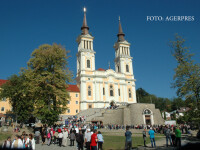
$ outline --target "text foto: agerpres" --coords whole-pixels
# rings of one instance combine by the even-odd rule
[[[147,21],[194,21],[195,19],[195,17],[193,16],[167,16],[165,17],[161,16],[147,16]]]

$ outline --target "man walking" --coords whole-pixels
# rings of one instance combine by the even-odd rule
[[[132,133],[129,131],[129,127],[126,127],[125,138],[126,136],[125,146],[125,150],[131,150],[132,148]]]
[[[91,134],[90,129],[87,129],[85,135],[85,140],[86,150],[90,150],[91,136]]]
[[[94,130],[94,132],[91,137],[91,150],[97,150],[97,144],[98,140],[97,135],[97,130]]]
[[[175,144],[179,150],[181,147],[181,132],[178,126],[175,130],[176,141],[175,139],[176,143],[177,144]]]
[[[170,145],[172,145],[171,132],[170,127],[169,129],[166,125],[165,129],[166,143],[167,148],[168,146],[168,139],[170,141]]]
[[[151,143],[152,148],[155,147],[156,147],[155,138],[154,134],[155,134],[154,130],[152,130],[152,126],[149,131],[149,132]]]

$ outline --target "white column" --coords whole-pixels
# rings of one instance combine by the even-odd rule
[[[137,103],[136,97],[136,93],[135,86],[132,86],[132,90],[133,98],[133,103]]]
[[[106,81],[105,86],[105,93],[106,101],[109,101],[109,92],[108,83]]]
[[[120,90],[121,102],[125,102],[124,101],[123,88],[123,87],[124,86],[120,85]]]
[[[92,58],[92,70],[95,70],[95,55],[93,53]]]
[[[96,92],[95,95],[96,93],[96,97],[95,101],[99,101],[99,82],[95,82],[95,88]]]
[[[130,72],[133,76],[133,70],[132,59],[130,62],[130,69],[129,67],[130,71]]]
[[[87,100],[87,91],[86,82],[84,81],[83,83],[82,81],[83,87],[82,91],[84,92],[81,92],[81,95],[83,95],[83,99],[81,100]]]
[[[81,70],[85,70],[85,55],[84,57],[82,53],[81,55]]]
[[[96,81],[92,82],[92,89],[93,97],[93,101],[96,101],[96,91],[95,82]]]
[[[128,102],[127,95],[127,89],[126,85],[123,85],[124,93],[124,101],[127,102]]]
[[[151,119],[151,124],[154,125],[154,118],[152,113],[150,117]]]
[[[91,41],[91,50],[93,50],[93,41]]]
[[[115,95],[114,95],[116,103],[117,102],[119,102],[118,87],[118,84],[114,84],[114,89]]]
[[[100,101],[103,101],[103,85],[101,81],[100,86],[100,90],[99,88],[100,94],[100,99],[101,97]]]

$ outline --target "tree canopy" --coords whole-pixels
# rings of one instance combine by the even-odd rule
[[[55,44],[51,45],[44,44],[39,47],[39,48],[34,50],[28,63],[28,68],[25,72],[26,76],[29,80],[29,84],[34,101],[35,106],[34,111],[34,115],[38,118],[45,123],[52,124],[58,120],[59,113],[60,114],[67,110],[67,103],[69,99],[69,93],[66,91],[67,85],[71,80],[71,73],[67,66],[68,52],[60,45]]]
[[[170,46],[172,47],[173,51],[172,53],[175,58],[177,62],[177,66],[175,69],[174,81],[173,86],[175,88],[177,88],[177,95],[181,97],[185,97],[185,99],[196,99],[197,102],[199,102],[200,98],[200,64],[196,63],[195,65],[194,60],[192,60],[192,56],[195,54],[191,54],[188,47],[185,46],[185,39],[184,39],[180,36],[177,33],[175,36],[175,40],[170,42]]]
[[[17,75],[12,75],[9,79],[9,81],[2,85],[0,97],[2,98],[4,97],[9,98],[9,101],[12,107],[12,110],[16,116],[18,121],[23,122],[27,121],[30,117],[32,115],[33,109],[33,104],[34,104],[33,100],[29,91],[29,86],[27,86],[27,79],[26,79],[24,74],[20,74],[19,76]]]
[[[39,48],[34,50],[28,63],[28,67],[22,69],[19,76],[15,75],[11,76],[6,84],[1,87],[2,88],[1,97],[8,97],[13,108],[13,110],[17,115],[20,120],[26,120],[29,115],[27,115],[27,112],[32,114],[39,119],[44,123],[51,125],[59,119],[59,115],[66,111],[69,98],[69,94],[67,90],[68,83],[72,81],[72,75],[68,68],[68,64],[67,60],[69,56],[68,55],[69,51],[67,51],[60,45],[55,44],[51,45],[46,44],[39,46]]]
[[[170,45],[173,50],[172,54],[175,58],[177,62],[177,68],[176,66],[175,71],[173,87],[177,89],[177,94],[179,97],[183,97],[187,100],[185,100],[185,104],[191,108],[190,111],[185,114],[184,117],[181,117],[180,120],[182,119],[187,122],[194,122],[198,124],[199,124],[200,120],[200,100],[200,65],[199,63],[195,63],[192,59],[193,54],[191,54],[189,48],[185,46],[185,41],[182,37],[177,34],[175,36],[175,40],[170,42]]]

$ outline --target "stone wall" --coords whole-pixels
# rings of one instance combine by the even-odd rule
[[[104,111],[100,111],[98,112],[98,116],[96,115],[91,115],[90,121],[94,120],[97,121],[101,121],[105,124],[103,125],[110,124],[129,125],[140,125],[145,124],[143,115],[144,111],[145,110],[147,109],[151,111],[151,115],[153,116],[153,120],[152,123],[158,125],[158,124],[162,124],[164,123],[164,119],[161,116],[159,109],[155,109],[155,105],[154,104],[140,103],[136,103],[134,104],[130,104],[126,106],[121,106],[117,109],[107,109]],[[94,118],[91,117],[94,116]]]
[[[123,124],[123,120],[124,116],[123,115],[123,110],[124,112],[123,108],[118,108],[120,109],[110,110],[106,111],[103,115],[103,119],[102,120],[104,124],[121,124],[119,125]]]

